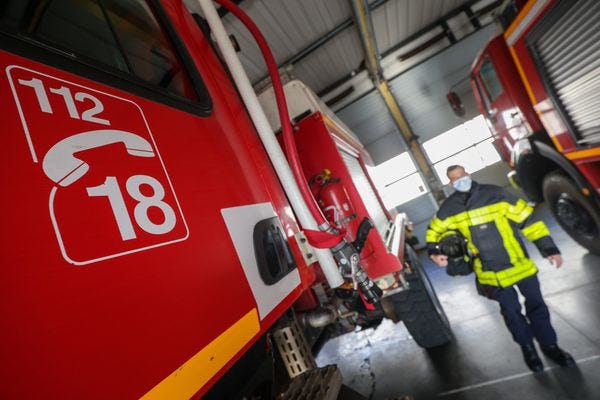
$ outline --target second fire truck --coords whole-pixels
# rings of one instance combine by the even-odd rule
[[[493,133],[497,147],[504,158],[514,170],[510,176],[514,184],[520,186],[531,200],[537,202],[545,201],[561,226],[571,237],[592,253],[600,254],[600,31],[597,26],[600,15],[600,3],[592,0],[567,1],[531,0],[526,3],[518,1],[511,8],[521,8],[517,15],[510,17],[504,33],[490,41],[474,62],[471,79],[476,100]]]

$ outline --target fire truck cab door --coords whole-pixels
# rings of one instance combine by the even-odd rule
[[[506,87],[506,82],[501,78],[498,62],[501,66],[511,66],[512,61],[507,51],[494,51],[498,45],[492,41],[492,45],[487,49],[494,54],[485,53],[478,61],[473,71],[472,78],[483,114],[486,119],[491,130],[494,135],[496,148],[500,151],[505,160],[510,161],[510,154],[515,142],[529,134],[531,130],[519,106],[511,96],[512,87]],[[499,56],[503,60],[496,60]],[[512,77],[513,81],[518,77]],[[520,84],[516,80],[515,85]]]
[[[293,216],[237,94],[211,47],[180,0],[42,1],[11,0],[0,7],[0,91],[2,134],[0,181],[2,185],[2,271],[0,277],[1,350],[0,398],[25,398],[98,399],[139,398],[149,393],[162,398],[189,398],[207,388],[278,316],[293,302],[297,284],[282,291],[265,284],[272,305],[268,315],[258,315],[257,294],[251,289],[221,209],[267,203],[288,242],[297,230]],[[239,240],[253,241],[251,232]]]

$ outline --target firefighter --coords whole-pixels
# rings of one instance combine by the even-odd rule
[[[462,166],[454,165],[447,168],[447,175],[456,192],[446,199],[430,223],[426,236],[429,257],[440,267],[448,266],[448,257],[440,252],[438,242],[448,230],[459,231],[468,241],[468,247],[472,255],[478,293],[499,303],[502,316],[513,338],[521,347],[526,365],[534,372],[542,372],[544,367],[532,340],[537,340],[542,350],[551,360],[564,367],[572,367],[576,364],[571,355],[558,347],[556,333],[551,324],[549,312],[541,294],[536,265],[529,257],[518,232],[534,243],[542,255],[558,268],[562,265],[562,258],[544,222],[532,217],[533,208],[522,199],[517,198],[496,185],[477,184]],[[516,287],[525,298],[526,319],[522,313]]]

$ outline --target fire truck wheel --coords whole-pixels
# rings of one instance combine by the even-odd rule
[[[440,346],[450,342],[451,338],[450,325],[442,306],[437,297],[430,281],[414,250],[407,245],[405,255],[411,268],[406,270],[405,277],[409,284],[409,289],[398,293],[391,297],[397,317],[404,322],[407,329],[419,346],[429,348]]]
[[[596,254],[600,254],[600,242],[598,238],[600,231],[600,206],[593,203],[591,199],[583,195],[572,180],[559,171],[554,171],[544,178],[543,185],[543,190],[544,198],[554,216],[560,225],[573,239],[592,253]]]

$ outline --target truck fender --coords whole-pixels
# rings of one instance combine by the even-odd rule
[[[570,177],[577,186],[579,190],[587,189],[593,192],[586,180],[576,167],[565,157],[555,149],[547,144],[536,140],[531,142],[533,150],[533,152],[519,157],[518,161],[515,167],[522,189],[530,200],[537,202],[543,202],[542,184],[544,177],[550,172],[556,170],[560,170]]]

